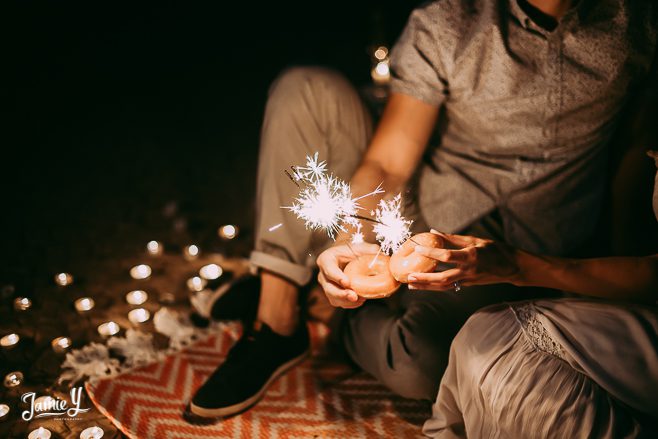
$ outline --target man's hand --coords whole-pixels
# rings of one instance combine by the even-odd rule
[[[489,240],[475,237],[440,233],[433,230],[431,231],[442,237],[444,241],[456,249],[440,249],[421,246],[417,246],[415,251],[425,256],[455,266],[442,272],[426,273],[410,273],[409,278],[409,289],[445,291],[454,289],[454,282],[460,282],[462,286],[514,282],[520,270],[517,263],[514,250],[506,245]]]
[[[318,280],[331,304],[336,307],[349,308],[356,308],[362,305],[366,300],[358,296],[355,292],[350,289],[350,281],[343,271],[346,265],[351,261],[362,255],[375,254],[379,251],[379,246],[372,244],[361,243],[363,244],[338,244],[326,250],[318,256],[317,263],[320,270],[318,276]]]

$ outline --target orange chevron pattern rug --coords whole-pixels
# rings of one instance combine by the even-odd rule
[[[429,415],[429,406],[420,402],[407,400],[397,397],[365,373],[355,373],[346,366],[330,361],[322,352],[323,341],[327,333],[326,327],[313,322],[310,326],[313,346],[313,356],[276,381],[257,405],[244,413],[211,425],[194,425],[187,422],[182,415],[184,408],[196,389],[224,358],[229,348],[239,336],[239,326],[225,326],[221,333],[210,336],[184,351],[166,357],[164,361],[147,366],[110,379],[87,385],[88,394],[99,410],[130,438],[163,438],[171,439],[196,438],[360,438],[379,437],[402,438],[420,436],[422,423]]]

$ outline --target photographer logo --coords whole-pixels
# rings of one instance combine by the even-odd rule
[[[47,397],[36,398],[35,392],[29,392],[22,395],[21,400],[24,403],[29,404],[29,410],[22,411],[22,418],[26,421],[30,421],[34,418],[51,417],[58,417],[75,418],[80,414],[88,412],[91,408],[82,408],[81,403],[82,387],[76,387],[71,390],[71,405],[68,401],[57,398]]]

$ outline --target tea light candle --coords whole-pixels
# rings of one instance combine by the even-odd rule
[[[94,308],[95,304],[94,300],[88,297],[78,298],[74,303],[74,304],[76,311],[80,312],[80,313],[88,311]]]
[[[147,252],[148,253],[153,256],[157,256],[161,255],[164,251],[164,247],[162,243],[158,241],[153,240],[148,242],[146,246]]]
[[[135,290],[126,294],[126,303],[133,305],[140,305],[146,302],[148,298],[148,294],[142,290]]]
[[[73,283],[73,276],[69,273],[62,272],[55,275],[54,279],[56,284],[62,286],[67,286]]]
[[[380,85],[388,83],[390,80],[390,71],[388,62],[385,60],[379,61],[371,71],[371,76],[374,82]]]
[[[187,286],[190,291],[194,291],[196,292],[200,291],[204,289],[207,283],[207,281],[197,276],[196,276],[187,280]]]
[[[51,437],[51,433],[49,430],[42,427],[39,427],[39,428],[29,433],[28,438],[29,439],[50,439]]]
[[[14,308],[19,311],[24,311],[30,309],[32,306],[32,300],[26,297],[17,297],[14,301]]]
[[[201,278],[208,280],[214,280],[220,277],[223,273],[223,269],[218,265],[213,263],[204,266],[199,270],[199,274]]]
[[[101,428],[97,426],[93,426],[86,429],[82,431],[80,435],[80,439],[101,439],[104,435],[104,430]]]
[[[135,266],[130,270],[130,274],[133,279],[141,280],[149,278],[151,276],[152,270],[150,266],[145,264],[142,264]]]
[[[10,411],[10,407],[6,404],[0,404],[0,422],[1,422],[7,419]]]
[[[221,238],[228,240],[234,239],[237,235],[239,230],[237,226],[229,224],[230,225],[225,225],[219,228],[218,233]]]
[[[193,244],[185,247],[183,251],[184,258],[187,260],[192,260],[196,259],[199,255],[200,254],[200,250],[198,246]]]
[[[8,388],[11,388],[19,386],[23,382],[24,376],[22,372],[18,371],[14,371],[7,374],[4,379],[4,386]]]
[[[13,348],[20,341],[20,337],[19,335],[15,333],[11,333],[6,335],[1,338],[0,339],[0,345],[4,348]]]
[[[146,322],[150,317],[150,312],[143,308],[132,309],[128,314],[129,321],[135,324],[140,323]]]
[[[102,324],[98,326],[98,331],[100,335],[105,336],[111,336],[117,334],[120,330],[120,326],[116,323],[112,321],[107,322],[103,323]]]
[[[72,344],[72,340],[68,337],[56,337],[58,338],[54,338],[51,342],[52,349],[57,353],[62,353],[66,351],[71,345]]]
[[[380,61],[381,61],[385,60],[388,55],[388,48],[384,46],[379,46],[374,52],[373,54],[376,59]]]

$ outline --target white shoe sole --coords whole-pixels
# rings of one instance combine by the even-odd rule
[[[257,393],[245,400],[237,404],[231,406],[214,409],[206,408],[198,406],[190,402],[189,407],[192,414],[205,418],[220,418],[230,416],[241,412],[249,408],[258,402],[262,398],[269,387],[275,380],[292,368],[305,360],[309,354],[308,350],[303,354],[288,361],[277,368],[269,379]]]

